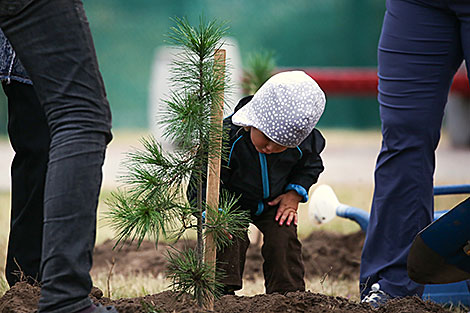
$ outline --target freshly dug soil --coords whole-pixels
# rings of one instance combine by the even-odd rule
[[[282,312],[314,312],[322,313],[327,312],[374,313],[401,313],[405,312],[414,313],[428,312],[439,313],[448,311],[442,307],[431,302],[426,302],[416,297],[412,297],[392,300],[382,307],[375,309],[368,305],[352,302],[345,298],[328,296],[309,292],[292,292],[285,295],[278,294],[260,295],[251,297],[225,296],[216,302],[213,312],[228,313],[236,313],[240,312],[249,313]],[[113,300],[103,297],[103,293],[95,287],[91,294],[92,301],[106,306],[112,305],[121,313],[147,313],[152,312],[171,313],[175,312],[188,313],[206,313],[211,312],[200,308],[187,294],[179,298],[172,292],[168,291],[143,297]],[[35,311],[40,291],[39,287],[34,287],[25,283],[18,283],[9,290],[0,300],[0,313],[31,313]]]
[[[215,303],[215,312],[226,313],[242,312],[246,313],[277,312],[368,312],[391,313],[413,312],[417,313],[426,312],[450,312],[442,306],[413,297],[391,300],[384,306],[377,309],[340,297],[334,297],[306,291],[283,294],[257,295],[252,297],[238,296],[224,296]],[[362,232],[347,235],[325,232],[313,232],[309,237],[302,240],[303,248],[303,257],[305,264],[307,278],[329,275],[329,277],[340,279],[358,279],[360,255],[364,237]],[[94,266],[92,272],[107,271],[113,266],[113,273],[130,274],[137,271],[151,275],[164,275],[166,263],[165,252],[170,247],[166,244],[160,244],[156,248],[154,243],[144,241],[138,250],[134,244],[112,250],[114,242],[108,241],[96,247],[94,258]],[[92,300],[96,303],[115,306],[120,313],[150,312],[176,312],[191,313],[210,312],[199,308],[195,302],[188,295],[184,295],[179,298],[173,293],[169,291],[143,297],[113,300],[103,297],[103,293],[99,289],[93,288],[91,295]],[[30,313],[36,310],[39,297],[39,287],[35,287],[19,282],[0,299],[0,313]],[[253,245],[249,248],[244,275],[246,279],[262,279],[262,259],[258,245]],[[194,245],[193,241],[180,241],[174,246],[179,249]]]
[[[243,312],[247,313],[282,312],[342,312],[361,313],[374,312],[378,313],[429,312],[439,313],[448,311],[439,305],[413,297],[390,300],[385,306],[375,309],[367,305],[353,302],[341,297],[333,297],[311,292],[291,292],[286,295],[277,294],[259,295],[252,297],[226,296],[215,302],[214,312],[227,313]],[[170,313],[174,312],[189,313],[203,313],[212,312],[200,308],[189,296],[185,295],[179,298],[171,291],[167,291],[143,297],[113,300],[103,297],[103,293],[95,287],[90,295],[94,303],[100,303],[105,306],[112,305],[121,313],[144,313],[155,312]],[[31,313],[35,311],[39,297],[39,287],[34,287],[25,283],[18,283],[5,294],[0,300],[0,313]]]
[[[327,274],[330,278],[341,279],[358,279],[361,251],[364,240],[364,232],[359,232],[347,235],[321,231],[315,231],[302,241],[303,257],[306,271],[305,278],[320,277]],[[170,245],[163,243],[159,243],[157,249],[154,243],[145,240],[138,250],[135,244],[118,247],[113,250],[114,242],[109,240],[95,248],[93,272],[108,271],[111,265],[114,264],[113,272],[123,274],[130,274],[134,272],[149,273],[156,276],[165,274],[166,264],[165,254]],[[248,250],[243,279],[254,280],[262,278],[262,266],[263,260],[259,246],[252,244]],[[196,246],[194,241],[179,241],[174,247],[178,249]]]

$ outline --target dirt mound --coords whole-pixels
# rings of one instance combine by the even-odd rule
[[[137,273],[151,274],[156,277],[159,275],[165,275],[166,267],[167,263],[166,258],[167,251],[173,247],[180,250],[190,247],[195,247],[195,241],[187,240],[181,240],[172,246],[165,243],[158,243],[157,247],[154,242],[147,241],[143,241],[139,248],[136,243],[120,245],[114,248],[115,242],[111,240],[107,240],[102,244],[95,247],[93,259],[93,266],[92,273],[107,271],[113,266],[113,272],[125,275]]]
[[[236,312],[250,313],[273,312],[349,312],[353,313],[366,312],[392,313],[415,312],[413,313],[430,312],[449,312],[443,307],[428,301],[424,301],[417,297],[410,297],[392,300],[382,307],[375,309],[368,305],[354,302],[342,297],[327,296],[322,294],[307,292],[292,292],[285,295],[278,294],[262,295],[258,295],[251,297],[225,296],[216,302],[215,311],[223,313]]]
[[[360,232],[347,235],[320,231],[315,231],[302,241],[303,248],[302,253],[306,271],[306,278],[322,276],[326,274],[331,278],[344,279],[358,279],[361,251],[364,240],[364,234]],[[170,245],[160,242],[157,247],[152,242],[144,241],[138,250],[135,244],[122,246],[113,250],[114,242],[109,240],[95,248],[93,272],[107,271],[114,262],[113,272],[124,274],[131,274],[135,272],[150,273],[155,276],[164,275],[166,268],[166,252]],[[249,248],[245,265],[244,278],[250,280],[262,279],[262,266],[263,260],[259,246],[252,244]],[[195,241],[179,241],[174,247],[178,249],[195,246]]]
[[[224,296],[215,303],[215,312],[225,313],[298,312],[343,312],[360,313],[365,312],[392,313],[413,312],[417,313],[426,312],[449,312],[440,305],[430,302],[426,302],[416,297],[394,299],[378,309],[340,297],[335,297],[308,292],[293,292],[285,295],[277,294],[264,294],[251,297],[239,296]],[[310,277],[327,275],[341,279],[357,279],[359,268],[360,255],[364,237],[361,232],[345,235],[326,232],[315,232],[303,240],[303,256],[306,267],[306,276]],[[166,244],[160,244],[156,248],[154,243],[145,241],[138,250],[135,245],[126,245],[119,249],[112,250],[114,242],[110,241],[96,247],[93,271],[107,271],[114,264],[113,272],[123,274],[130,274],[137,271],[154,275],[164,275],[166,264],[165,253],[170,246]],[[178,298],[173,292],[169,291],[143,297],[131,298],[125,298],[114,300],[104,297],[100,289],[94,288],[90,296],[95,303],[115,306],[120,313],[169,312],[196,313],[208,312],[198,307],[188,294]],[[39,287],[35,287],[19,282],[0,299],[0,313],[30,313],[36,310],[39,297]],[[249,247],[245,271],[245,279],[260,279],[262,274],[262,259],[259,246],[253,245]],[[174,246],[179,249],[195,246],[193,241],[180,241]]]
[[[225,296],[216,301],[214,312],[225,313],[231,313],[242,312],[247,313],[282,312],[338,312],[365,313],[369,312],[390,313],[415,312],[415,313],[428,312],[436,313],[447,312],[444,308],[431,302],[426,302],[416,297],[390,300],[385,306],[378,309],[374,309],[367,305],[353,302],[345,298],[328,296],[309,292],[293,292],[286,295],[276,294],[258,295],[251,297]],[[173,293],[169,291],[143,297],[113,300],[103,297],[103,293],[95,287],[90,295],[94,303],[100,303],[105,306],[112,305],[121,313],[175,312],[188,313],[208,313],[208,311],[198,308],[195,302],[186,295],[179,298]],[[24,283],[18,283],[9,290],[0,300],[0,313],[31,313],[35,311],[39,297],[39,287],[34,287]]]
[[[347,235],[329,232],[318,231],[312,233],[302,241],[302,254],[306,270],[306,277],[309,278],[317,276],[322,276],[326,274],[330,277],[339,279],[359,280],[360,261],[361,253],[365,237],[365,234],[361,231]]]
[[[18,283],[6,292],[4,296],[0,298],[0,312],[5,313],[28,313],[33,312],[36,310],[39,299],[39,287],[34,287],[26,283]]]

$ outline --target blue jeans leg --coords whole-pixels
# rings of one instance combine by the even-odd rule
[[[102,176],[101,170],[107,144],[111,139],[111,116],[102,79],[99,71],[93,43],[81,0],[26,0],[20,1],[0,0],[0,8],[8,8],[0,11],[0,26],[12,44],[33,82],[37,95],[44,110],[50,130],[51,140],[44,198],[44,212],[43,245],[41,261],[42,288],[39,304],[39,312],[74,312],[88,306],[92,303],[88,297],[92,284],[89,273],[92,263],[92,255],[95,239],[96,211]]]
[[[421,0],[388,0],[385,17],[378,49],[379,100],[383,140],[375,171],[375,187],[370,219],[361,259],[360,288],[362,298],[368,293],[372,284],[379,282],[382,290],[394,297],[423,294],[423,286],[412,282],[407,274],[406,263],[409,249],[414,238],[418,232],[432,221],[433,201],[433,177],[435,165],[435,150],[438,144],[444,109],[453,75],[461,64],[463,57],[458,17],[446,7],[447,1]]]

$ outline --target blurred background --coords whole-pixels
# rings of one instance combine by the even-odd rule
[[[277,66],[292,68],[331,67],[376,67],[376,49],[386,1],[368,0],[260,0],[256,1],[244,0],[219,1],[215,0],[132,0],[105,0],[95,1],[85,0],[84,3],[94,38],[101,71],[105,82],[113,114],[113,129],[145,129],[151,126],[148,115],[152,69],[160,48],[165,45],[165,35],[174,24],[170,17],[186,17],[195,26],[203,14],[207,20],[215,19],[228,22],[230,36],[234,41],[239,51],[241,62],[240,66],[245,66],[250,54],[260,51],[272,52]],[[378,109],[374,94],[359,98],[345,95],[328,97],[328,107],[318,127],[340,127],[366,129],[379,128]],[[1,133],[5,133],[6,106],[0,104]]]
[[[99,63],[112,109],[114,138],[109,147],[104,169],[104,191],[113,190],[119,183],[119,177],[124,171],[121,165],[126,153],[139,144],[139,137],[160,131],[154,118],[161,109],[162,100],[168,93],[169,64],[173,50],[166,45],[165,36],[174,24],[171,18],[186,17],[192,25],[197,26],[202,15],[207,22],[215,19],[227,22],[228,34],[226,47],[229,66],[234,89],[227,99],[228,105],[234,107],[239,98],[255,91],[247,82],[271,76],[271,71],[302,69],[315,78],[327,95],[326,110],[317,126],[324,134],[328,144],[322,155],[325,163],[325,170],[319,181],[339,186],[352,193],[361,188],[366,192],[350,198],[353,203],[357,197],[361,202],[349,204],[368,209],[373,189],[373,171],[381,140],[378,104],[376,99],[377,81],[376,71],[377,63],[376,52],[386,1],[368,0],[181,0],[103,0],[97,1],[83,0],[94,39]],[[437,153],[436,184],[460,184],[470,182],[470,169],[468,165],[468,151],[470,144],[470,95],[466,73],[462,70],[456,77],[447,108],[443,136]],[[8,195],[10,181],[8,173],[13,154],[6,135],[6,107],[4,95],[0,92],[0,191]]]
[[[159,102],[166,91],[162,86],[168,78],[160,73],[167,69],[161,64],[168,61],[165,50],[165,35],[174,24],[171,17],[186,17],[194,25],[198,24],[201,15],[210,20],[226,21],[229,28],[229,42],[232,50],[228,52],[233,73],[232,80],[238,88],[243,71],[249,66],[250,56],[257,53],[270,53],[277,69],[302,69],[308,71],[326,92],[328,99],[327,108],[318,125],[319,129],[335,128],[376,130],[380,128],[376,95],[376,49],[385,8],[385,1],[369,0],[260,0],[256,1],[244,0],[219,1],[215,0],[132,0],[107,0],[93,1],[85,0],[84,3],[94,38],[101,71],[105,82],[113,115],[113,130],[143,130],[155,127],[154,116]],[[456,126],[452,139],[459,145],[469,145],[470,133],[468,126],[463,132],[461,126]],[[6,99],[0,94],[0,134],[6,134],[6,105],[1,104]],[[454,116],[465,117],[464,124],[470,116],[469,106],[457,105]],[[329,74],[325,83],[320,68],[341,70]],[[235,102],[247,91],[236,91],[230,102]],[[464,88],[469,89],[465,79]],[[359,85],[351,86],[355,82]]]
[[[202,15],[206,21],[216,20],[227,23],[228,33],[226,49],[233,87],[227,98],[228,105],[233,108],[240,97],[254,92],[257,86],[274,71],[293,69],[302,69],[315,78],[327,95],[326,109],[317,126],[324,133],[328,144],[322,155],[325,163],[325,170],[319,181],[353,190],[363,186],[366,194],[357,196],[362,199],[358,206],[368,209],[373,186],[373,171],[381,139],[378,103],[376,99],[377,81],[376,69],[377,65],[376,51],[385,8],[385,1],[369,0],[163,0],[103,0],[97,1],[83,0],[94,39],[100,67],[106,87],[113,115],[114,138],[109,147],[104,169],[104,190],[113,190],[119,183],[119,177],[124,170],[121,165],[126,153],[139,144],[139,138],[152,133],[158,137],[159,128],[155,116],[162,111],[162,98],[168,95],[169,66],[174,50],[166,45],[165,36],[175,24],[172,17],[187,18],[192,25],[197,26]],[[470,141],[470,94],[465,71],[456,76],[447,108],[443,136],[437,153],[436,184],[458,184],[470,182],[470,167],[466,166]],[[6,133],[6,107],[4,95],[0,91],[0,191],[8,194],[10,185],[9,168],[13,155]]]

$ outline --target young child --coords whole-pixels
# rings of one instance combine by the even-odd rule
[[[324,170],[320,154],[325,145],[325,140],[319,131],[314,128],[324,110],[325,102],[325,95],[315,81],[301,70],[275,74],[252,96],[245,97],[238,104],[233,115],[224,119],[224,127],[229,133],[229,142],[223,142],[228,145],[229,157],[221,166],[221,187],[240,197],[238,203],[242,210],[251,211],[252,222],[264,235],[262,254],[265,261],[263,267],[266,293],[297,291],[304,291],[304,267],[301,255],[301,244],[297,237],[297,211],[299,202],[306,202],[308,198],[308,188],[317,181],[319,174]],[[242,288],[242,278],[247,248],[250,242],[246,233],[243,238],[234,238],[232,244],[217,253],[217,270],[222,269],[224,274],[222,282],[225,286],[224,294],[231,294]]]

